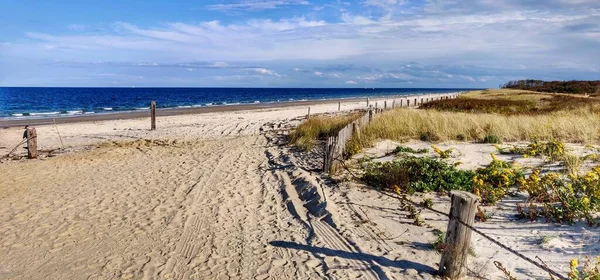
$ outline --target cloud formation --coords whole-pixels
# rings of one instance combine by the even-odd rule
[[[558,79],[588,79],[599,76],[600,60],[597,54],[600,44],[600,1],[579,0],[515,1],[452,1],[428,0],[419,5],[413,1],[391,0],[367,0],[355,3],[339,3],[325,7],[298,0],[243,0],[205,6],[210,10],[228,11],[285,10],[299,6],[314,7],[307,13],[283,17],[247,16],[197,22],[169,22],[152,25],[142,25],[129,22],[114,22],[99,32],[91,32],[84,23],[68,25],[69,32],[25,31],[22,39],[0,43],[0,66],[19,60],[36,62],[48,68],[80,68],[125,71],[134,76],[137,70],[158,77],[147,81],[200,81],[217,85],[224,81],[245,82],[243,75],[259,76],[270,85],[284,86],[288,85],[341,86],[364,84],[371,86],[465,86],[480,87],[495,86],[510,79],[523,78]],[[0,75],[0,84],[14,84],[25,71]],[[179,73],[168,72],[167,68],[179,68],[193,76],[168,77]]]

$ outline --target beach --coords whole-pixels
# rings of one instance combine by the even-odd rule
[[[115,118],[40,125],[36,127],[41,158],[36,160],[14,159],[0,162],[0,253],[1,257],[0,278],[5,279],[398,279],[435,279],[440,256],[429,244],[434,238],[432,228],[444,229],[448,221],[434,214],[422,214],[429,227],[414,226],[404,218],[397,199],[349,181],[336,181],[321,173],[322,159],[318,154],[300,153],[285,143],[290,130],[306,118],[308,103],[282,107],[244,108],[238,110],[170,115],[158,115],[156,131],[150,131],[150,118]],[[565,273],[570,257],[598,253],[598,232],[580,226],[577,230],[540,221],[529,223],[512,219],[508,203],[491,221],[482,225],[483,230],[531,257],[543,256],[554,269]],[[486,279],[503,279],[504,275],[492,264],[498,259],[518,277],[535,279],[548,278],[547,274],[479,237],[473,236],[474,253],[470,258],[471,277],[480,276]],[[4,123],[0,132],[0,154],[4,155],[21,140],[23,123]],[[466,156],[462,161],[476,167],[493,146],[458,146]],[[312,114],[334,114],[339,111],[337,102],[310,104]],[[346,100],[340,105],[343,112],[365,108],[366,101]],[[432,197],[440,211],[449,211],[449,197],[426,194]],[[396,144],[376,146],[365,153],[384,155]],[[546,235],[557,235],[547,244],[540,244],[539,239]],[[421,147],[427,145],[416,141],[412,146]],[[26,154],[24,149],[18,149],[17,156]]]

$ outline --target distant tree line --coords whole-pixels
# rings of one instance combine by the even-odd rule
[[[522,80],[510,81],[501,86],[502,88],[517,89],[529,90],[541,92],[585,94],[600,94],[600,80],[592,81],[547,81],[528,79],[526,80]]]

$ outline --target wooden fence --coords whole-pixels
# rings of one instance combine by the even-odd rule
[[[336,172],[341,160],[342,160],[346,151],[346,143],[352,138],[355,133],[360,133],[360,129],[373,120],[377,114],[381,113],[385,110],[403,107],[412,107],[417,106],[425,102],[446,99],[455,99],[460,93],[452,93],[450,94],[445,94],[425,95],[397,97],[379,100],[375,102],[371,102],[367,97],[367,108],[363,115],[358,119],[349,124],[340,130],[336,136],[329,137],[326,143],[324,152],[323,171],[333,175]]]

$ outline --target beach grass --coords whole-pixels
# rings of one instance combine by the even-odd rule
[[[487,142],[493,138],[495,143],[504,142],[542,140],[558,140],[563,142],[596,144],[600,139],[600,99],[571,95],[544,94],[535,92],[501,89],[503,90],[485,90],[469,92],[456,99],[434,101],[425,104],[418,109],[400,108],[377,115],[374,121],[362,129],[360,140],[357,136],[350,140],[347,147],[351,153],[359,152],[362,148],[372,146],[377,140],[388,139],[402,142],[414,139],[432,142],[457,141],[470,141]]]
[[[361,113],[352,113],[348,115],[320,116],[315,116],[301,123],[295,130],[290,133],[290,143],[300,150],[303,151],[307,151],[313,149],[316,145],[318,141],[334,135],[347,125],[360,117]]]
[[[600,138],[600,114],[584,110],[565,112],[557,112],[544,115],[518,115],[510,116],[487,113],[479,113],[445,112],[434,110],[418,110],[402,108],[386,112],[377,116],[373,122],[362,130],[361,139],[355,138],[351,139],[350,144],[365,147],[371,146],[377,139],[388,139],[402,142],[412,139],[418,139],[439,142],[452,140],[467,141],[481,141],[490,136],[498,137],[502,142],[541,140],[548,140],[555,139],[567,142],[580,143],[597,143]]]

